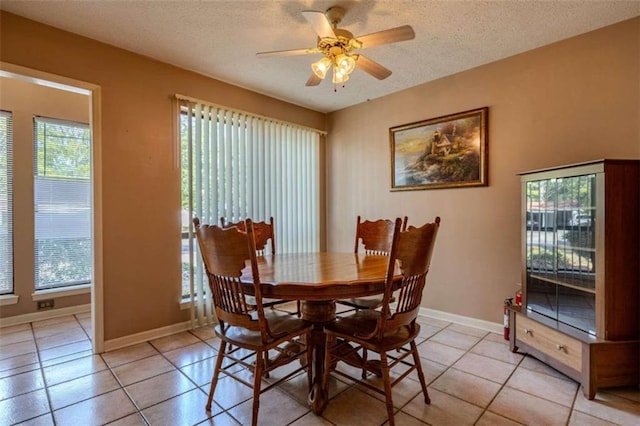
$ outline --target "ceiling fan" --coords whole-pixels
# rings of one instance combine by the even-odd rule
[[[323,55],[321,59],[311,65],[312,73],[305,86],[316,86],[324,79],[328,71],[333,67],[333,74],[332,81],[335,85],[339,84],[344,85],[352,71],[357,67],[378,79],[383,80],[391,75],[392,71],[365,56],[354,51],[370,47],[413,39],[415,34],[411,26],[405,25],[357,37],[348,31],[337,27],[344,16],[345,10],[338,6],[329,7],[325,12],[308,10],[302,12],[303,16],[311,25],[318,36],[317,46],[313,48],[284,50],[256,53],[259,58],[278,56],[287,56],[319,53]]]

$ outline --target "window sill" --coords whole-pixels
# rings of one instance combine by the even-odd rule
[[[3,306],[17,304],[20,297],[14,294],[7,294],[5,295],[0,295],[0,306]]]
[[[32,293],[32,300],[36,301],[54,298],[58,298],[71,296],[91,293],[92,284],[84,284],[78,285],[72,287],[41,290]]]
[[[182,299],[180,302],[180,310],[186,310],[190,309],[192,304],[190,299]]]

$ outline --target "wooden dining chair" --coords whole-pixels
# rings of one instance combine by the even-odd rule
[[[253,222],[257,256],[262,256],[268,253],[266,248],[269,243],[271,248],[270,253],[272,256],[276,253],[275,230],[274,219],[270,216],[269,221]],[[237,227],[240,231],[246,232],[245,221],[230,222],[224,217],[220,217],[220,223],[222,228]],[[283,305],[292,303],[291,301],[278,299],[265,299],[263,301],[263,307],[275,307],[279,305]],[[296,302],[296,306],[295,311],[286,311],[299,316],[300,316],[300,302]]]
[[[365,254],[374,255],[381,255],[388,256],[391,248],[395,223],[388,219],[381,219],[374,221],[366,220],[362,221],[361,216],[357,216],[356,233],[355,238],[354,253],[358,254],[361,244]],[[336,301],[343,305],[349,306],[351,309],[345,312],[355,309],[375,309],[380,307],[382,303],[382,295],[374,295],[355,298],[343,299]],[[402,222],[402,230],[406,229],[408,219],[405,215]]]
[[[221,339],[207,403],[206,410],[210,411],[218,380],[221,373],[253,388],[252,426],[257,424],[260,395],[302,371],[306,371],[309,388],[312,380],[310,364],[312,353],[309,345],[311,325],[295,316],[277,310],[263,309],[253,224],[249,218],[245,222],[245,233],[237,227],[223,228],[213,225],[200,225],[198,218],[194,218],[195,232],[208,278],[218,322],[214,332]],[[296,360],[301,363],[281,378],[263,387],[262,379],[265,374]],[[249,260],[252,284],[243,283],[240,279]],[[255,305],[246,302],[247,289],[251,290]],[[253,373],[253,383],[247,381],[246,369]],[[266,354],[270,351],[279,353],[271,361]]]
[[[440,218],[436,217],[434,223],[428,223],[418,228],[410,227],[405,231],[401,231],[401,221],[398,217],[395,223],[386,279],[385,290],[381,310],[361,310],[348,317],[339,318],[325,326],[326,339],[324,387],[324,396],[328,398],[330,374],[337,374],[348,378],[374,391],[385,395],[389,424],[394,426],[394,409],[391,389],[414,370],[416,370],[426,404],[431,404],[415,340],[419,333],[420,327],[416,320],[420,305],[436,237],[440,224]],[[347,370],[330,368],[341,361],[350,365],[381,376],[383,380],[383,389],[367,381],[364,372],[361,378],[352,377]],[[391,368],[401,365],[403,370],[399,377],[392,382],[390,375]],[[366,354],[372,351],[378,353],[381,360],[368,361]],[[394,271],[397,263],[402,273],[402,279],[394,281]],[[392,306],[391,301],[395,293],[396,301]]]

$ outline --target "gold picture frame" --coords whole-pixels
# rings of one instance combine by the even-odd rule
[[[389,128],[391,151],[391,191],[488,186],[488,144],[487,139],[488,107],[476,109]]]

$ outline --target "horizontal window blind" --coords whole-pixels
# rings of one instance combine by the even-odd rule
[[[35,250],[35,290],[55,287],[89,283],[92,277],[91,184],[91,142],[89,126],[85,124],[57,120],[41,117],[34,117],[34,146]]]
[[[319,251],[319,169],[320,135],[317,131],[209,104],[180,100],[180,129],[181,137],[183,233],[192,237],[189,242],[183,241],[183,290],[186,294],[188,280],[191,293],[206,294],[206,278],[191,233],[186,234],[192,227],[190,220],[197,215],[202,223],[219,224],[221,216],[233,222],[250,218],[257,223],[274,217],[276,246],[279,253]],[[193,266],[193,278],[185,266],[185,262]],[[190,254],[184,252],[189,247]]]
[[[13,237],[12,182],[13,177],[12,162],[13,126],[11,113],[6,111],[0,111],[0,294],[4,294],[13,293]]]

